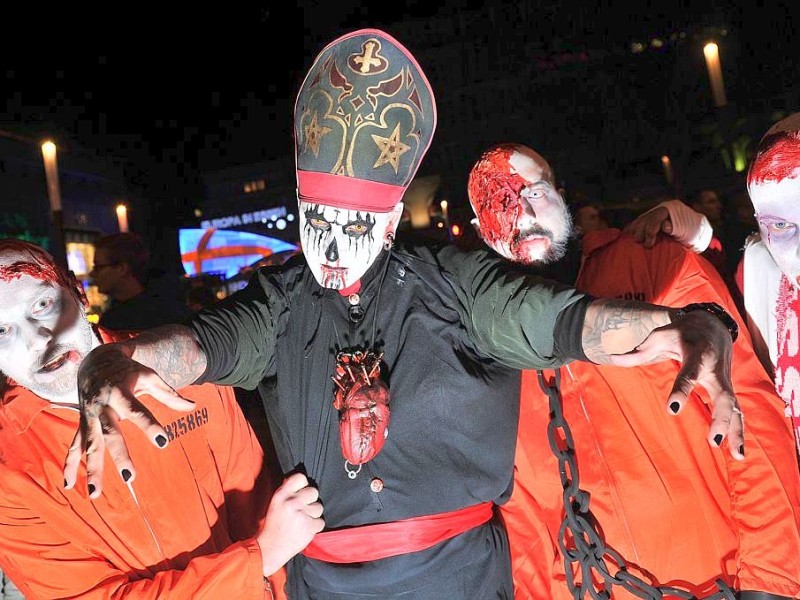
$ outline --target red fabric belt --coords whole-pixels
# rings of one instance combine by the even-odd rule
[[[411,518],[393,522],[373,524],[338,530],[318,533],[302,553],[307,557],[333,563],[345,563],[366,562],[418,551],[426,549],[486,522],[491,519],[493,513],[491,501],[450,512]]]

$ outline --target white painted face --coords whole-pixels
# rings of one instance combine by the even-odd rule
[[[91,349],[99,343],[85,317],[84,308],[70,291],[51,281],[46,281],[24,273],[16,277],[0,277],[0,371],[18,383],[45,399],[53,402],[78,403],[77,386],[77,368]],[[14,252],[0,254],[0,267],[30,261],[30,257]]]
[[[800,113],[796,113],[775,124],[760,141],[756,156],[749,169],[747,179],[748,190],[762,238],[775,262],[793,285],[800,288]]]
[[[785,177],[779,181],[773,180],[758,182],[751,182],[748,189],[755,211],[762,239],[779,268],[796,287],[800,288],[800,164],[792,177]]]
[[[403,207],[401,202],[391,212],[381,213],[339,208],[327,205],[299,202],[299,222],[302,249],[310,269],[321,287],[341,290],[348,288],[359,281],[381,252],[387,235],[395,233]]]

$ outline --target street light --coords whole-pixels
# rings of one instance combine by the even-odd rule
[[[719,56],[719,49],[717,44],[713,42],[709,42],[704,46],[703,50],[709,75],[714,104],[718,108],[725,106],[727,103]]]
[[[127,209],[126,204],[121,203],[116,206],[116,211],[119,228],[119,232],[128,232],[129,230],[128,226]]]
[[[52,235],[53,245],[51,252],[57,264],[68,270],[63,225],[63,216],[59,183],[57,161],[56,157],[57,149],[54,142],[47,140],[41,146],[44,163],[51,214]]]
[[[673,174],[671,161],[669,155],[664,155],[661,157],[661,161],[664,173],[664,176],[668,184],[672,185],[673,181]]]

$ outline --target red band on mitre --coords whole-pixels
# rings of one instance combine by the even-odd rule
[[[327,173],[297,170],[298,196],[300,201],[346,209],[382,213],[391,212],[401,199],[406,189],[406,187]]]

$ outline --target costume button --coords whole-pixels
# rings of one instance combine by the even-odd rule
[[[378,493],[382,491],[384,484],[381,479],[376,477],[372,479],[370,483],[370,487],[373,492]]]
[[[360,303],[360,298],[359,294],[355,293],[348,295],[348,300],[351,305],[356,305]]]

